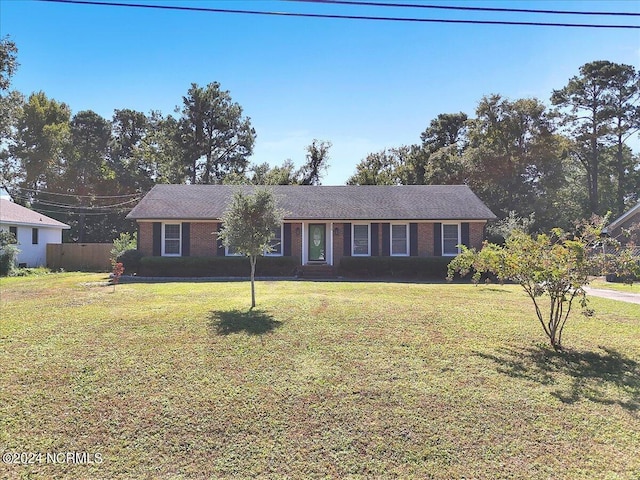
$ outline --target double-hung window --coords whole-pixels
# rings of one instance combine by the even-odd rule
[[[271,256],[280,256],[283,254],[282,245],[282,224],[273,230],[274,235],[269,243],[270,247],[270,251],[266,251],[264,255]]]
[[[269,244],[271,248],[263,252],[263,255],[268,256],[282,256],[283,254],[282,240],[283,234],[282,235],[283,228],[281,224],[272,231],[274,235]],[[234,246],[227,246],[226,249],[226,256],[237,256],[241,255]]]
[[[163,255],[168,256],[181,256],[181,224],[171,224],[167,223],[163,225]]]
[[[352,224],[352,256],[370,256],[370,226],[367,224]]]
[[[453,256],[458,255],[459,251],[458,245],[461,243],[460,236],[460,224],[442,224],[442,254],[446,256]]]
[[[408,224],[391,224],[391,256],[403,256],[409,254],[409,245]]]

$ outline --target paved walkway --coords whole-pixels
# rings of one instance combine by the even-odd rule
[[[584,287],[584,288],[588,295],[622,301],[631,303],[640,304],[640,294],[630,293],[617,291],[613,290],[603,289],[598,289],[590,287]]]

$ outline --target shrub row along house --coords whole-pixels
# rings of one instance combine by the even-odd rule
[[[337,267],[345,257],[439,257],[456,255],[460,244],[476,247],[481,246],[487,221],[497,218],[467,186],[270,186],[278,204],[286,213],[283,223],[274,233],[273,250],[267,256],[292,258],[297,266],[322,265]],[[220,219],[237,189],[249,194],[256,187],[221,185],[156,185],[127,216],[138,223],[138,249],[147,257],[213,257],[234,256],[233,249],[223,247],[217,235],[221,227]]]

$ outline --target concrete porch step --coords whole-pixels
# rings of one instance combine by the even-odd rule
[[[305,265],[300,267],[300,277],[304,278],[315,279],[319,279],[336,278],[336,272],[333,266],[324,264],[319,264],[317,265]]]

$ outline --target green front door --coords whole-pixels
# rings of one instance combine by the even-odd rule
[[[326,224],[309,224],[309,261],[326,261],[326,247],[325,243],[326,235]]]

